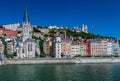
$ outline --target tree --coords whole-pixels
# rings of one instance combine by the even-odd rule
[[[4,42],[4,54],[7,58],[8,53],[7,52],[7,42]]]
[[[48,33],[48,34],[50,37],[54,37],[55,31],[57,29],[51,29]]]
[[[41,38],[39,42],[40,49],[40,53],[43,53],[43,44],[44,42]]]
[[[45,33],[44,37],[48,37],[50,35],[46,34]]]
[[[32,34],[32,38],[36,40],[40,39],[39,38],[33,35]]]
[[[64,57],[65,56],[63,52],[61,53],[61,57]]]
[[[18,31],[18,34],[21,34],[22,32],[23,31]]]
[[[38,27],[33,27],[33,32],[40,32],[38,29]]]
[[[43,51],[40,55],[40,57],[43,57],[41,58],[46,57],[46,55]]]
[[[37,58],[39,56],[37,52],[35,52],[35,57]]]
[[[13,56],[17,56],[17,52],[15,52],[14,51]]]

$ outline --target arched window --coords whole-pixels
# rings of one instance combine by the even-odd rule
[[[28,51],[30,51],[30,47],[31,47],[29,43],[28,45]]]
[[[24,53],[24,47],[22,50],[22,53]]]

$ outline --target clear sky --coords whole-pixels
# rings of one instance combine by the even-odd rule
[[[97,34],[116,37],[120,39],[120,0],[0,0],[0,24],[4,24],[17,23],[17,22],[22,23],[23,17],[23,13],[25,9],[25,5],[27,5],[28,9],[29,17],[31,24],[35,25],[46,26],[52,25],[63,26],[67,26],[73,28],[73,26],[77,26],[81,27],[82,24],[87,24],[90,32],[91,32],[92,28],[93,25],[94,27],[94,33]]]

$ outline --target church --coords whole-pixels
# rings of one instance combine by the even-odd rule
[[[13,48],[14,52],[18,53],[17,54],[17,58],[33,58],[37,56],[38,55],[40,55],[39,41],[37,40],[32,39],[32,36],[30,32],[31,27],[30,23],[28,19],[27,8],[24,13],[24,16],[22,26],[23,30],[22,35],[23,36],[19,38],[15,38],[13,41]]]

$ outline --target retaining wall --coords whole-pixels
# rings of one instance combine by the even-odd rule
[[[72,63],[120,63],[120,58],[83,58],[69,59],[51,59],[53,58],[49,59],[46,58],[42,59],[3,59],[2,64],[57,64]]]

